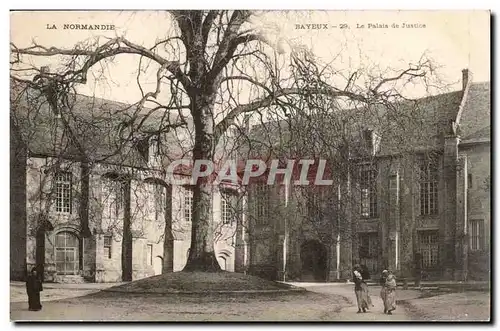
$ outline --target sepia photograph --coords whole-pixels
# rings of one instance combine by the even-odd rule
[[[491,11],[483,10],[193,10],[36,11],[16,10],[10,12],[9,90],[10,206],[10,321],[15,322],[93,321],[124,322],[491,322],[491,76]]]

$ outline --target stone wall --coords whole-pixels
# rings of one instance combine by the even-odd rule
[[[467,220],[484,220],[484,249],[480,251],[469,251],[467,273],[468,279],[477,280],[486,280],[490,278],[491,274],[490,256],[491,244],[491,185],[490,144],[483,144],[479,145],[473,145],[461,147],[460,151],[467,154],[467,163],[468,173],[467,180],[468,184],[467,199]]]
[[[26,273],[27,236],[26,235],[27,222],[26,207],[26,154],[27,152],[16,133],[12,125],[11,126],[10,147],[10,280],[24,280]]]
[[[339,238],[331,238],[324,243],[328,251],[328,281],[351,278],[352,263],[359,260],[359,233],[377,232],[380,244],[380,253],[377,259],[378,269],[391,268],[401,277],[414,277],[415,255],[418,249],[418,232],[425,230],[433,230],[438,232],[439,261],[436,268],[426,270],[426,279],[450,279],[463,280],[467,275],[467,264],[469,278],[485,279],[489,275],[490,191],[488,187],[490,178],[490,152],[489,145],[484,145],[458,149],[459,140],[455,137],[448,137],[443,152],[437,152],[438,176],[438,212],[432,215],[420,215],[420,184],[418,170],[422,155],[407,156],[399,159],[389,158],[378,160],[379,175],[377,179],[377,185],[379,213],[377,218],[367,219],[359,218],[359,204],[356,195],[356,186],[353,182],[350,193],[346,188],[342,188],[343,196],[349,195],[353,198],[345,203],[349,206],[346,214],[339,221],[341,231],[331,234]],[[278,225],[282,223],[283,219],[276,219],[273,224],[271,218],[267,225],[251,224],[252,237],[250,243],[250,268],[254,274],[271,274],[280,269],[273,254],[275,249],[284,250],[279,244],[283,234]],[[289,212],[289,237],[287,263],[287,274],[290,279],[300,279],[302,266],[300,245],[311,231],[304,218],[294,219]],[[482,254],[467,252],[468,239],[463,236],[465,224],[469,219],[480,219],[485,221],[485,246]],[[282,195],[275,199],[285,200]]]

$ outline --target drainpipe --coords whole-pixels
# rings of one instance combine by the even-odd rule
[[[340,235],[339,226],[337,226],[337,232],[336,251],[336,279],[339,280],[340,278]],[[341,186],[339,183],[338,188],[338,199],[339,203],[338,210],[340,211],[341,191]],[[339,220],[337,220],[337,221],[339,225]],[[340,213],[337,214],[340,215]]]
[[[287,244],[288,240],[287,239],[288,235],[287,224],[288,226],[287,218],[288,220],[287,214],[284,221],[284,230],[283,251],[283,282],[286,282],[286,275],[287,255]],[[289,192],[288,181],[285,180],[285,211],[287,211],[288,203],[288,196]]]
[[[400,270],[399,259],[399,234],[400,233],[396,232],[395,241],[395,251],[396,249],[395,260],[396,270]]]

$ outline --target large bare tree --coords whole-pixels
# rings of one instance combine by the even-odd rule
[[[339,75],[327,64],[321,64],[310,52],[300,47],[292,47],[283,61],[283,38],[275,42],[264,33],[258,30],[252,19],[253,15],[261,16],[266,14],[247,11],[173,11],[169,12],[174,27],[155,43],[147,47],[133,42],[123,37],[112,38],[103,43],[98,40],[87,41],[69,48],[62,48],[34,43],[31,47],[21,48],[11,43],[11,76],[20,81],[19,70],[39,70],[30,65],[29,59],[35,57],[54,58],[59,64],[56,71],[49,74],[40,72],[49,82],[63,88],[86,83],[87,77],[95,68],[111,63],[120,55],[131,54],[140,58],[137,74],[137,83],[142,96],[135,105],[140,110],[147,104],[154,104],[153,111],[170,113],[177,112],[182,119],[185,109],[193,120],[194,142],[191,153],[192,160],[214,160],[217,145],[231,126],[241,128],[242,118],[247,115],[272,111],[286,116],[289,109],[297,108],[304,101],[316,95],[327,97],[336,108],[351,107],[355,103],[364,105],[390,102],[395,96],[393,92],[400,81],[407,83],[423,78],[433,69],[429,62],[424,60],[403,70],[359,80],[360,74],[356,71],[345,77]],[[214,231],[211,216],[212,187],[207,178],[200,178],[194,186],[191,246],[185,270],[215,271],[220,270],[214,252]],[[155,89],[145,93],[140,77],[144,70],[145,65],[156,69]],[[162,103],[161,95],[168,100]],[[343,83],[338,85],[339,77]]]

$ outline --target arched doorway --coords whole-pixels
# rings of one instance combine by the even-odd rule
[[[231,252],[226,249],[224,249],[220,251],[217,257],[218,262],[222,270],[229,271],[233,271],[232,268],[231,262],[229,261],[231,254]]]
[[[301,281],[326,281],[327,265],[327,250],[323,244],[316,240],[308,240],[302,244],[301,249],[302,272]]]
[[[64,275],[74,275],[78,274],[79,270],[80,250],[80,241],[78,237],[73,233],[68,231],[63,231],[55,234],[55,256],[56,270],[57,274]]]
[[[227,270],[227,264],[226,257],[224,256],[219,256],[218,262],[222,270]]]
[[[153,267],[154,271],[154,275],[158,275],[162,274],[163,266],[163,257],[159,256],[157,256],[154,258]]]

